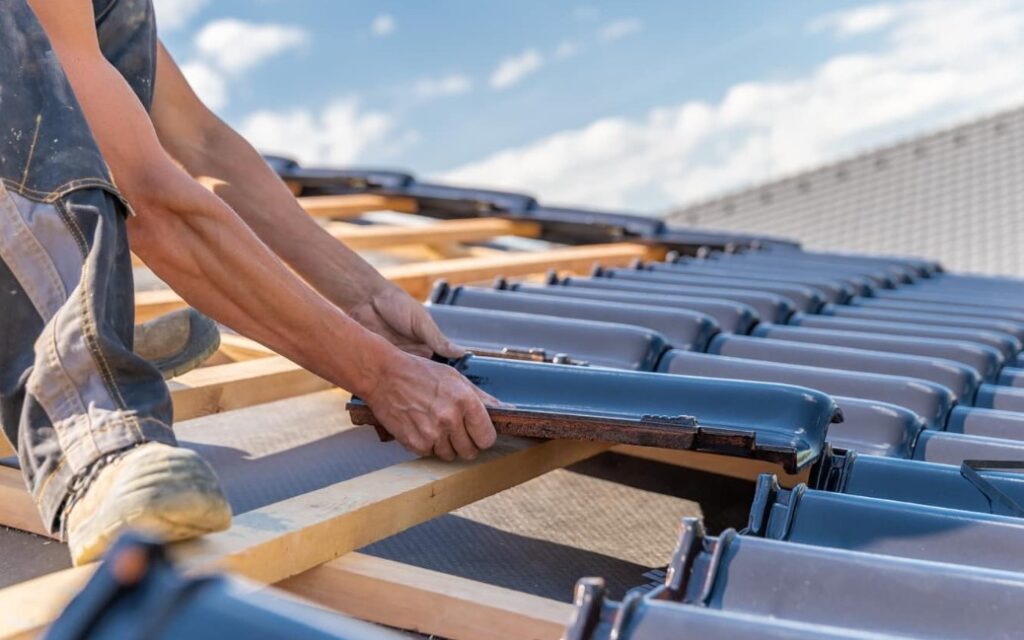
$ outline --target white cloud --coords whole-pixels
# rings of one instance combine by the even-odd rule
[[[508,149],[448,172],[445,180],[533,192],[548,200],[604,207],[654,208],[679,204],[791,172],[859,149],[1024,101],[1024,0],[976,0],[970,3],[936,0],[900,5],[873,49],[829,58],[807,74],[787,80],[740,83],[730,88],[719,101],[693,101],[654,109],[641,118],[608,117],[578,129],[563,131],[517,148]]]
[[[601,40],[607,42],[611,42],[616,41],[639,32],[642,28],[642,23],[639,19],[633,18],[627,18],[608,23],[600,29],[598,35]]]
[[[455,73],[435,78],[422,78],[415,82],[413,87],[414,95],[421,99],[430,99],[467,93],[472,89],[472,82],[470,78],[462,74]]]
[[[188,82],[199,97],[209,108],[215,111],[220,110],[228,104],[228,94],[226,84],[223,77],[219,73],[202,62],[195,61],[182,65],[181,69]]]
[[[394,18],[389,14],[378,14],[373,20],[371,24],[371,31],[374,36],[382,37],[389,35],[395,30],[396,24]]]
[[[309,39],[305,31],[297,27],[272,23],[257,24],[231,18],[216,20],[205,25],[196,36],[195,44],[199,53],[222,70],[229,73],[238,73],[254,67],[265,60],[288,50],[302,47]]]
[[[193,16],[204,8],[210,0],[154,0],[154,6],[158,28],[162,32],[168,32],[185,26]]]
[[[581,47],[577,42],[569,40],[563,40],[557,46],[553,54],[553,58],[557,60],[567,59],[575,56],[581,51]]]
[[[831,13],[812,21],[809,25],[809,30],[813,32],[830,31],[841,37],[849,37],[877,31],[893,23],[898,16],[898,8],[890,4],[877,4],[857,8],[852,10]]]
[[[362,109],[355,98],[343,98],[334,101],[318,114],[299,108],[283,112],[267,111],[256,112],[245,118],[239,130],[256,148],[268,153],[277,153],[298,158],[301,162],[311,164],[346,164],[371,158],[385,158],[396,155],[419,138],[415,131],[401,130],[392,116],[382,112]]]
[[[542,56],[536,49],[527,49],[517,55],[503,59],[495,69],[490,78],[490,83],[492,87],[499,90],[508,88],[516,84],[528,75],[536,71],[543,66],[544,61]]]

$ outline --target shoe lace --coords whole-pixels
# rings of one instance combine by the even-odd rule
[[[93,482],[104,469],[138,446],[146,443],[142,442],[114,452],[103,455],[73,477],[70,482],[63,506],[59,511],[60,515],[58,527],[61,540],[67,540],[67,523],[69,515],[78,502],[82,499]]]

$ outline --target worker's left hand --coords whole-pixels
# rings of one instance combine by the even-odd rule
[[[465,354],[466,350],[448,340],[433,320],[425,307],[396,286],[388,283],[364,302],[348,310],[348,315],[369,330],[377,333],[405,352],[425,357],[429,357],[435,353],[448,358],[458,358]]]

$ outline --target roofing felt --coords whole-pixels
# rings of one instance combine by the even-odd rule
[[[922,256],[940,260],[952,271],[1024,275],[1024,168],[1024,108],[1017,108],[940,132],[930,134],[707,201],[686,205],[672,212],[667,219],[674,224],[748,233],[776,234],[799,240],[808,249]]]

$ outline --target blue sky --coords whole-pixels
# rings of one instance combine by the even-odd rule
[[[293,154],[308,164],[371,164],[407,168],[419,175],[531,191],[548,201],[656,211],[775,176],[856,150],[1010,105],[1022,97],[1021,57],[1024,8],[1011,0],[893,3],[782,1],[508,2],[361,2],[353,0],[156,0],[162,38],[203,98],[262,149]]]

